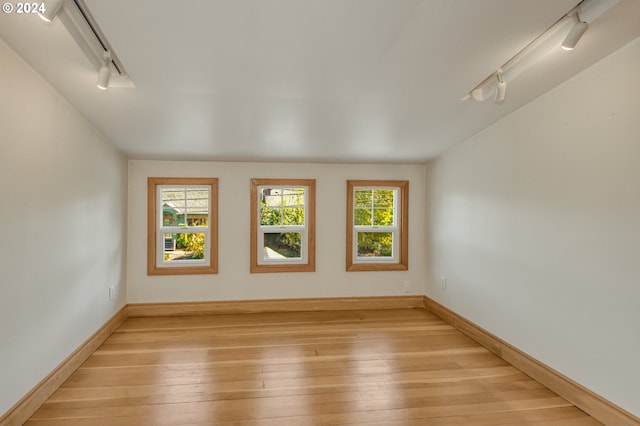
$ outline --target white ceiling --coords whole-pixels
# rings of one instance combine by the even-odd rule
[[[106,0],[84,0],[134,82],[135,88],[110,88],[106,93],[95,89],[96,71],[58,19],[48,25],[34,16],[0,14],[0,37],[60,92],[129,158],[255,161],[423,162],[465,139],[562,82],[640,35],[640,0],[623,0],[592,24],[574,52],[556,50],[509,84],[506,103],[461,101],[465,94],[577,4],[576,0]]]

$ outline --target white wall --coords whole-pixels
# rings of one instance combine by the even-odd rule
[[[571,378],[638,416],[640,412],[640,217],[640,39],[636,41],[470,139],[429,165],[427,175],[430,238],[429,243],[430,265],[427,295]],[[439,288],[441,274],[448,277],[447,291]],[[496,108],[494,104],[482,104],[477,108]]]
[[[424,216],[424,165],[396,165],[392,166],[366,165],[181,162],[169,162],[129,160],[128,266],[127,270],[128,298],[129,303],[147,302],[228,300],[321,297],[403,295],[403,282],[407,280],[411,282],[410,294],[424,294],[425,285]],[[146,276],[146,253],[147,177],[163,177],[219,177],[219,273],[215,275],[181,276]],[[250,209],[250,178],[316,178],[316,273],[249,273]],[[409,244],[409,271],[345,272],[346,179],[405,179],[410,181]]]
[[[64,99],[0,40],[0,361],[0,416],[12,406],[112,316],[125,303],[124,254],[126,231],[126,161],[104,142],[104,138]],[[108,286],[115,286],[118,293],[115,299],[109,301]]]

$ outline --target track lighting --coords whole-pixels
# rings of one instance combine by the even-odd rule
[[[50,22],[55,18],[59,11],[63,3],[63,0],[49,0],[44,2],[44,12],[38,14],[43,21]]]
[[[98,89],[105,90],[108,88],[110,78],[111,74],[111,70],[109,65],[111,61],[111,55],[107,50],[103,55],[104,63],[101,67],[98,75],[97,84]]]
[[[92,71],[98,74],[97,85],[102,91],[108,88],[131,88],[135,87],[124,67],[87,7],[84,0],[40,0],[38,11],[41,18],[49,23],[56,18],[66,30],[90,62]],[[53,27],[60,27],[60,24]]]
[[[496,72],[497,82],[497,84],[495,96],[495,102],[498,103],[502,103],[505,101],[506,95],[507,85],[502,76],[502,71],[501,69]]]
[[[575,15],[576,22],[562,43],[561,47],[565,50],[573,50],[576,45],[588,28],[588,24],[585,22],[580,20],[578,13],[576,11]]]
[[[557,50],[563,33],[567,34],[560,46],[567,51],[573,49],[587,29],[589,24],[595,21],[620,0],[581,0],[576,6],[560,18],[551,26],[499,67],[498,71],[494,72],[485,78],[465,95],[462,100],[486,101],[495,92],[495,101],[500,104],[506,99],[507,81],[512,82],[525,71],[546,56]],[[571,25],[569,32],[565,33]]]
[[[102,90],[107,90],[111,72],[110,68],[107,65],[103,65],[100,69],[97,82],[97,87]]]

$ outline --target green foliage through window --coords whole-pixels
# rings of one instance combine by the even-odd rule
[[[358,232],[357,237],[357,246],[358,256],[369,257],[393,257],[393,234],[390,232]]]
[[[286,258],[301,258],[301,233],[297,232],[289,232],[285,233],[264,233],[264,247],[269,249],[276,253],[279,256]]]
[[[162,222],[164,227],[207,227],[209,216],[209,188],[201,186],[181,186],[177,187],[167,187],[161,188],[162,204]],[[203,259],[205,252],[205,235],[201,233],[187,233],[172,234],[168,242],[165,237],[165,252],[164,257],[165,261],[196,259]],[[175,248],[173,244],[171,239],[175,240]]]
[[[304,202],[305,188],[260,188],[260,226],[287,227],[305,226],[305,214]],[[301,253],[301,232],[280,232],[276,233],[264,233],[264,246],[287,258],[293,258],[300,257]]]
[[[174,234],[176,251],[170,255],[168,260],[177,260],[200,259],[204,259],[205,247],[205,237],[204,233],[181,233],[179,234]]]
[[[394,226],[395,201],[396,191],[393,189],[386,189],[364,188],[354,190],[354,226],[364,228],[373,228]],[[393,234],[390,232],[370,232],[357,232],[357,250],[358,256],[367,257],[393,257]]]
[[[354,226],[393,226],[394,224],[395,190],[391,189],[359,189],[355,191]]]

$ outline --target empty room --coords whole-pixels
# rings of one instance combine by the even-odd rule
[[[640,425],[640,0],[49,0],[27,3],[3,1],[0,26],[0,426],[17,425]]]

